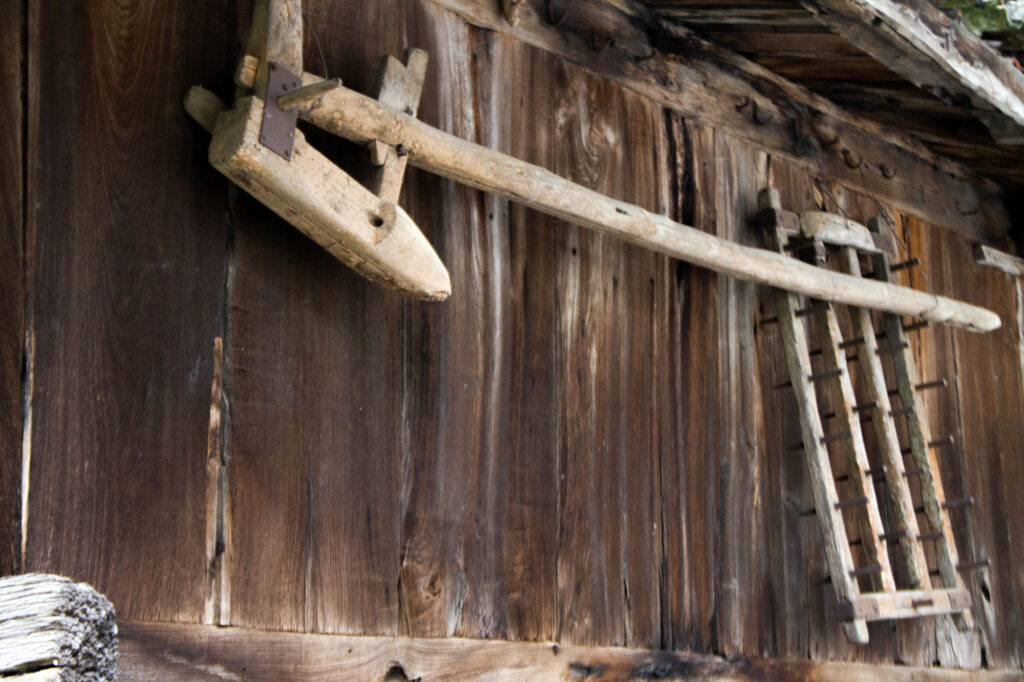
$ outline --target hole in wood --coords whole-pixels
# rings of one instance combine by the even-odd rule
[[[383,218],[375,214],[371,214],[369,219],[372,226],[379,228],[383,226],[384,222]]]

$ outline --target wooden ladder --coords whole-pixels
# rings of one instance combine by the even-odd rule
[[[871,309],[848,306],[854,337],[843,340],[834,304],[775,289],[776,319],[783,337],[790,381],[799,411],[804,451],[810,472],[815,507],[807,513],[817,515],[822,531],[831,581],[838,601],[836,611],[848,638],[857,643],[868,642],[867,621],[951,614],[959,630],[973,630],[970,597],[959,571],[988,564],[960,565],[948,512],[973,502],[971,498],[947,502],[934,450],[952,440],[932,440],[919,392],[944,382],[920,383],[906,334],[924,324],[906,325],[899,314],[883,313],[884,331],[876,332]],[[767,232],[778,252],[825,267],[826,245],[837,250],[842,272],[861,277],[859,254],[871,254],[874,277],[887,282],[908,263],[892,264],[885,250],[892,250],[876,219],[869,228],[834,214],[811,212],[798,214],[781,210],[777,192],[770,187],[760,191],[758,223]],[[897,588],[887,546],[897,544],[909,583],[908,589]],[[889,494],[892,528],[884,529],[874,483],[883,482]],[[862,423],[873,431],[882,462],[878,467],[869,464]],[[890,358],[897,387],[888,389],[882,359]],[[833,469],[830,445],[841,452],[844,469],[838,477]],[[857,540],[848,539],[845,514],[856,514]],[[821,414],[817,392],[828,392],[833,412]],[[901,447],[896,422],[905,418],[908,446]],[[910,485],[911,478],[920,482],[921,506],[915,506]],[[856,364],[860,379],[859,403],[850,374],[850,364]],[[926,544],[932,545],[938,569],[931,573],[926,558]],[[854,561],[854,546],[864,550],[861,566]],[[819,355],[825,367],[816,373],[811,362]],[[850,494],[839,497],[839,484],[847,484]],[[920,528],[918,514],[926,518],[927,530]],[[817,337],[817,348],[810,349],[808,337]],[[900,407],[894,408],[889,398],[899,396]],[[904,455],[912,455],[912,466],[905,466]],[[870,586],[862,591],[861,578]]]

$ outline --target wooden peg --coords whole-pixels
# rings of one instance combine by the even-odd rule
[[[921,262],[920,259],[915,257],[901,262],[896,263],[890,266],[890,271],[894,272],[913,267],[920,265]]]
[[[280,108],[286,110],[301,106],[310,104],[319,100],[327,93],[342,86],[342,82],[340,78],[333,78],[302,87],[278,98],[277,103]]]

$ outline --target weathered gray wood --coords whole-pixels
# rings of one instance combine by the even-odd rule
[[[814,12],[819,20],[888,67],[924,89],[950,97],[965,95],[974,102],[974,114],[988,126],[998,143],[1024,145],[1024,75],[994,49],[975,36],[962,24],[950,18],[927,0],[803,0],[801,4]]]
[[[404,112],[413,117],[417,113],[428,61],[428,55],[424,50],[412,48],[405,51],[404,65],[389,55],[382,58],[376,91],[378,101],[392,109]],[[408,159],[403,149],[401,154],[393,146],[375,141],[370,144],[375,145],[373,162],[380,167],[371,187],[374,192],[383,199],[397,203]]]
[[[918,539],[920,532],[908,483],[904,475],[905,469],[899,439],[891,413],[892,409],[870,311],[860,308],[851,308],[849,312],[855,336],[864,339],[858,350],[858,367],[862,380],[864,402],[875,406],[870,410],[871,423],[882,457],[883,467],[897,528],[902,532],[900,543],[905,564],[911,584],[915,589],[928,589],[931,585],[922,544]],[[861,276],[858,254],[851,246],[840,250],[840,265],[845,272],[854,276]]]
[[[712,236],[625,202],[617,201],[567,180],[544,169],[446,133],[416,119],[381,105],[375,100],[343,87],[327,93],[320,107],[303,113],[303,118],[328,131],[362,144],[377,141],[406,148],[410,163],[443,176],[491,192],[552,215],[686,261],[740,278],[823,299],[916,316],[980,331],[996,330],[1000,323],[997,316],[976,306],[900,287],[894,287],[823,270],[765,250],[752,248]],[[303,77],[304,85],[319,82],[322,78],[306,72]]]
[[[472,640],[455,638],[429,639],[324,635],[152,623],[123,623],[120,680],[261,680],[306,679],[462,681],[471,680],[505,681],[586,679],[603,680],[650,679],[782,680],[795,679],[818,682],[837,679],[868,682],[957,682],[977,679],[1004,682],[1019,679],[1019,671],[970,672],[921,667],[785,661],[738,657],[731,659],[678,652],[608,647],[586,647],[547,643]]]
[[[984,244],[975,244],[975,263],[982,265],[992,266],[1014,277],[1024,277],[1024,258],[1003,252]]]
[[[84,583],[74,583],[65,577],[43,574],[25,574],[0,579],[0,677],[25,673],[51,674],[55,680],[113,680],[117,656],[117,629],[112,605],[106,598]]]

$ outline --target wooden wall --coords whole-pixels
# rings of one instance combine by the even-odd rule
[[[180,3],[29,0],[26,69],[3,69],[8,84],[27,74],[26,101],[0,99],[0,111],[28,116],[24,138],[0,131],[4,167],[19,171],[27,148],[25,204],[18,171],[4,187],[3,312],[0,490],[0,570],[56,571],[92,583],[111,598],[122,620],[220,624],[307,632],[509,639],[676,649],[729,655],[1019,669],[1024,663],[1024,548],[1021,293],[1013,279],[972,265],[968,241],[902,213],[899,225],[935,291],[990,306],[1005,320],[1001,331],[983,336],[937,329],[922,333],[919,350],[924,376],[950,378],[950,390],[931,398],[935,428],[954,434],[957,445],[943,455],[949,493],[971,492],[979,501],[957,529],[963,556],[992,558],[993,568],[970,579],[981,636],[960,635],[942,621],[873,625],[868,647],[849,646],[834,619],[818,527],[797,513],[812,501],[802,456],[785,450],[800,432],[787,394],[772,389],[786,374],[777,332],[757,321],[772,314],[769,292],[587,231],[413,170],[401,200],[452,271],[453,297],[442,305],[408,301],[366,282],[219,176],[205,161],[207,135],[182,112],[179,96],[194,82],[229,95],[234,64],[248,31],[248,2],[186,0]],[[372,88],[378,56],[419,45],[432,55],[420,118],[458,135],[514,154],[594,188],[739,242],[761,244],[750,223],[757,189],[772,182],[795,210],[837,202],[861,221],[878,211],[873,201],[765,151],[507,36],[472,27],[431,0],[322,0],[304,3],[331,73],[362,92]],[[22,389],[30,397],[30,468],[25,551],[20,553]],[[367,172],[363,150],[315,133],[309,139],[358,174]],[[20,326],[24,263],[30,345]],[[306,67],[321,69],[311,44]]]

